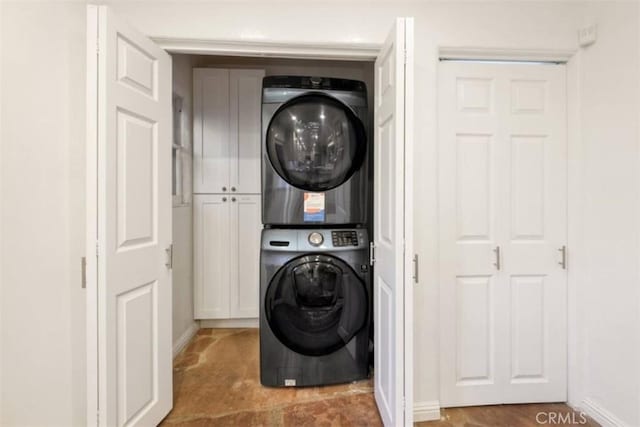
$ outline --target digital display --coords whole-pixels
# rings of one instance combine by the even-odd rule
[[[332,242],[334,247],[354,246],[358,246],[358,239],[356,231],[332,231]]]

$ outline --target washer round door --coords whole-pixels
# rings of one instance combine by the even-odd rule
[[[283,105],[276,111],[269,124],[266,136],[266,147],[269,160],[279,176],[291,185],[306,191],[327,191],[344,183],[361,167],[365,157],[367,147],[366,132],[362,122],[349,107],[331,96],[315,93],[311,93],[294,98]]]
[[[304,355],[317,356],[330,354],[347,344],[360,329],[365,326],[368,312],[368,299],[365,285],[345,262],[333,256],[316,254],[301,256],[290,261],[278,270],[271,281],[265,295],[265,313],[269,326],[278,339],[291,350]]]

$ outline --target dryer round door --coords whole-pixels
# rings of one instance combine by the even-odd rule
[[[266,147],[269,160],[280,177],[293,186],[306,191],[327,191],[344,183],[362,166],[367,149],[366,132],[362,122],[349,107],[331,96],[315,93],[309,93],[295,98],[282,105],[275,113],[268,126],[266,137]]]
[[[356,274],[344,261],[332,256],[315,254],[301,256],[290,261],[277,272],[271,281],[265,295],[265,313],[269,326],[278,339],[291,350],[304,355],[317,356],[330,354],[347,344],[360,329],[365,326],[368,314],[368,299],[366,287]]]

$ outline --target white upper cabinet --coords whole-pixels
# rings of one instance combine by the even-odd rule
[[[211,69],[194,69],[194,145],[193,149],[194,185],[194,193],[221,193],[229,190],[229,181],[231,165],[230,119],[229,96],[229,70]]]
[[[260,190],[260,119],[262,79],[265,74],[264,70],[237,70],[207,68],[194,70],[194,193],[231,193],[258,194]]]
[[[230,118],[231,164],[230,183],[232,192],[235,187],[237,193],[259,194],[261,186],[260,167],[261,127],[261,98],[262,80],[265,74],[264,70],[230,70]]]

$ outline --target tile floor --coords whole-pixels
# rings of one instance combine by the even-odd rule
[[[201,329],[185,349],[174,361],[174,408],[163,422],[164,426],[316,426],[380,426],[381,422],[373,399],[373,386],[371,380],[336,386],[305,388],[266,388],[261,386],[259,380],[259,338],[257,329]],[[462,426],[474,427],[513,426],[536,426],[535,415],[540,411],[571,412],[567,405],[553,404],[549,405],[517,405],[445,409],[440,421],[417,424],[426,427],[439,427]],[[598,426],[590,420],[589,427]],[[575,420],[580,421],[578,414]]]

